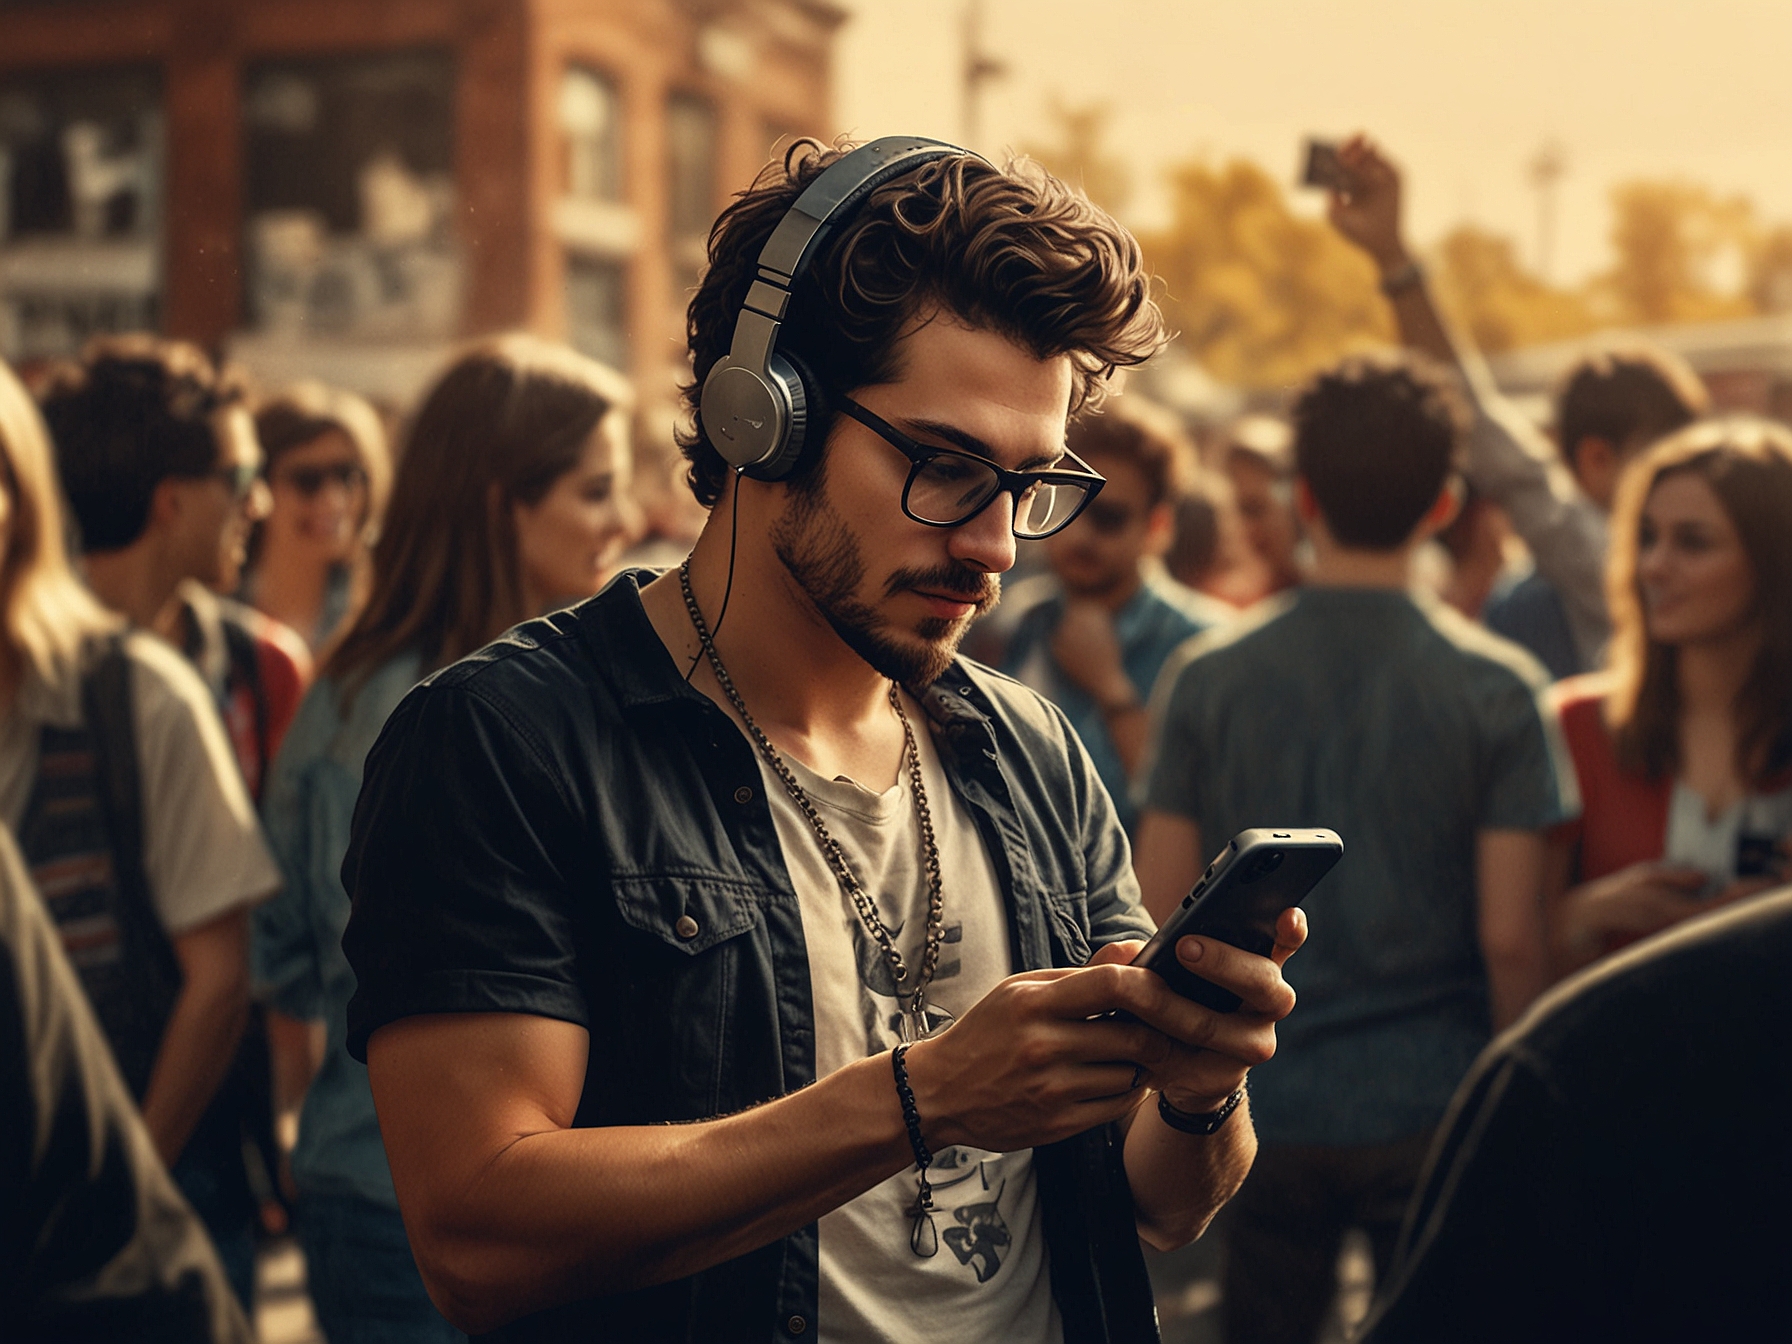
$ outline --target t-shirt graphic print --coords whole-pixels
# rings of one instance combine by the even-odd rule
[[[1063,1332],[1052,1294],[1030,1151],[1006,1154],[950,1147],[936,1154],[930,1172],[935,1205],[931,1223],[915,1221],[916,1175],[913,1167],[820,1219],[819,1338],[827,1344],[863,1341],[932,1344],[942,1337],[1058,1344]],[[890,965],[831,871],[812,829],[775,775],[762,763],[762,776],[787,866],[800,900],[813,993],[818,1077],[898,1045],[901,1010]],[[930,1031],[949,1026],[1012,970],[1010,934],[1003,895],[972,815],[949,787],[918,705],[904,701],[914,731],[944,879],[943,945],[926,1001]],[[918,967],[924,950],[928,903],[924,850],[906,765],[893,787],[877,793],[845,777],[825,779],[788,756],[784,758],[869,895],[908,967]]]

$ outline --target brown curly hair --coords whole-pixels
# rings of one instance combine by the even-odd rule
[[[1069,354],[1075,368],[1070,414],[1099,402],[1106,379],[1116,368],[1143,363],[1167,338],[1138,243],[1126,229],[1070,187],[1023,159],[1002,170],[969,153],[935,160],[879,186],[833,234],[795,286],[777,348],[800,361],[827,392],[844,393],[891,380],[899,374],[897,344],[917,317],[941,308],[969,325],[999,333],[1043,360]],[[687,310],[687,327],[694,377],[681,391],[691,419],[678,435],[696,498],[707,507],[719,499],[729,468],[704,434],[698,411],[703,380],[727,350],[766,239],[809,183],[852,148],[799,139],[720,215],[709,236],[709,267]],[[806,451],[797,479],[812,471],[819,457]],[[812,441],[826,441],[825,422]]]

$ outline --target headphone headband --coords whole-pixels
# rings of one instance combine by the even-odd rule
[[[971,152],[942,141],[898,135],[867,143],[826,168],[799,196],[770,235],[758,258],[757,273],[738,316],[729,354],[709,372],[702,390],[700,412],[709,439],[730,465],[773,480],[788,473],[800,452],[810,397],[799,376],[775,350],[792,289],[833,227],[882,183],[925,162]]]

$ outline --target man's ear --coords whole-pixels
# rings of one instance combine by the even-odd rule
[[[1147,514],[1144,553],[1149,556],[1160,557],[1166,553],[1174,540],[1175,508],[1171,501],[1165,500],[1151,507]]]
[[[1602,436],[1584,435],[1572,446],[1568,454],[1569,464],[1573,474],[1585,493],[1597,501],[1608,501],[1612,493],[1620,462],[1620,453],[1617,445]]]
[[[1304,477],[1297,475],[1294,480],[1294,502],[1297,515],[1303,524],[1309,526],[1321,519],[1322,514],[1310,486]]]
[[[1455,521],[1463,506],[1466,492],[1462,480],[1453,475],[1448,478],[1423,520],[1423,526],[1428,534],[1434,535],[1445,530]]]
[[[176,477],[165,477],[153,487],[146,519],[145,530],[177,528],[186,511],[187,501],[184,487],[188,482]]]

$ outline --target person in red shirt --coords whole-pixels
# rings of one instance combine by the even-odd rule
[[[1792,431],[1762,419],[1736,417],[1692,426],[1659,443],[1627,468],[1615,503],[1608,597],[1616,624],[1606,672],[1560,683],[1556,705],[1582,793],[1583,814],[1552,837],[1546,887],[1558,967],[1563,973],[1720,903],[1751,895],[1786,879],[1792,822]]]

